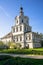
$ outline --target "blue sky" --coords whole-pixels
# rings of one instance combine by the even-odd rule
[[[30,26],[32,26],[32,31],[36,32],[43,33],[43,0],[0,0],[0,37],[2,37],[11,31],[11,25],[12,27],[15,23],[14,19],[15,17],[15,16],[19,15],[19,10],[22,3],[22,6],[24,10],[24,15],[28,16],[30,20],[29,21]]]

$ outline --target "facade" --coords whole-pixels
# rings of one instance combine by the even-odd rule
[[[12,41],[16,43],[20,43],[22,48],[26,47],[31,48],[41,47],[40,41],[41,39],[40,34],[33,32],[32,33],[32,28],[29,24],[29,18],[26,16],[24,16],[23,8],[21,6],[20,11],[20,12],[19,16],[16,16],[15,19],[15,26],[12,26],[11,31],[11,33],[8,33],[10,34],[0,40],[4,41],[3,40],[6,42],[11,41]],[[10,35],[12,36],[9,36]],[[7,36],[8,36],[8,37],[7,38]],[[6,40],[7,40],[8,41],[6,41]]]
[[[12,39],[12,33],[11,32],[9,33],[2,38],[0,40],[1,42],[2,40],[5,44],[10,41],[11,43]]]

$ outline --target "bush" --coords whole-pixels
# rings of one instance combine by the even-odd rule
[[[4,55],[0,55],[0,61],[1,61],[11,58],[10,56]]]
[[[21,48],[21,44],[20,43],[8,42],[7,46],[12,49],[20,49]]]
[[[1,51],[0,49],[0,53],[8,53],[19,54],[30,54],[39,55],[43,55],[43,50],[35,49],[2,49]]]
[[[0,61],[0,65],[43,65],[43,59],[38,59],[26,58],[14,57],[4,55],[2,56],[0,56],[1,57],[2,57],[2,60]]]
[[[15,43],[13,42],[8,42],[7,46],[11,49],[16,49],[17,47]]]
[[[6,47],[6,46],[1,40],[0,42],[0,49],[5,49]]]

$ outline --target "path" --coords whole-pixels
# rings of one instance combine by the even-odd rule
[[[19,54],[12,54],[0,53],[0,55],[7,55],[11,56],[16,57],[28,58],[40,59],[43,59],[43,55],[31,55]]]

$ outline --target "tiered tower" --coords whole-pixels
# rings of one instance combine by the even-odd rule
[[[24,43],[26,42],[25,37],[25,33],[27,32],[31,32],[31,26],[29,26],[29,18],[26,16],[24,16],[23,8],[21,6],[20,8],[20,12],[19,16],[16,16],[15,19],[15,26],[12,27],[13,40],[15,43],[21,43],[22,47],[23,47],[27,44]]]

